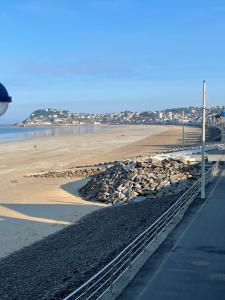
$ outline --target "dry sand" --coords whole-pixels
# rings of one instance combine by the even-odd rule
[[[85,201],[79,197],[78,190],[86,180],[79,180],[71,183],[68,179],[24,178],[26,174],[52,169],[61,169],[71,167],[115,160],[162,151],[181,145],[182,128],[177,126],[111,126],[95,133],[70,136],[64,136],[16,142],[0,143],[1,154],[0,161],[0,174],[1,178],[0,189],[1,200],[0,207],[0,258],[52,233],[76,221],[92,211],[100,208],[105,205]],[[198,143],[200,135],[200,128],[185,128],[186,145]],[[38,145],[35,149],[33,144]]]

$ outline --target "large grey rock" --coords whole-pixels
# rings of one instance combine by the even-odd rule
[[[141,202],[147,199],[143,196],[138,196],[134,198],[129,201],[135,203]]]

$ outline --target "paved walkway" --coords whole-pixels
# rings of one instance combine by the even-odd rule
[[[204,300],[225,300],[225,169],[222,169],[220,175],[209,185],[207,193],[207,199],[204,203],[201,199],[196,199],[194,203],[190,208],[180,224],[145,265],[118,300]]]

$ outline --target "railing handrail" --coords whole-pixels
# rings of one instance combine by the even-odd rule
[[[179,197],[177,201],[170,207],[153,223],[140,234],[128,245],[113,259],[105,266],[89,279],[74,291],[64,298],[64,300],[68,300],[74,295],[79,293],[80,291],[86,287],[89,288],[89,284],[93,282],[98,276],[110,267],[119,259],[120,259],[123,254],[126,253],[125,257],[132,249],[132,248],[146,233],[151,232],[152,229],[159,224],[161,220],[163,220],[166,215],[167,217],[172,210],[181,202],[186,196],[190,196],[186,199],[186,203],[188,202],[193,195],[192,192],[194,188],[195,192],[199,190],[201,186],[197,186],[201,183],[199,178],[192,186]],[[211,173],[218,167],[218,163],[216,163],[205,173],[207,179]],[[176,213],[180,212],[179,211],[179,206],[178,208]],[[93,288],[95,284],[94,282],[92,288]]]

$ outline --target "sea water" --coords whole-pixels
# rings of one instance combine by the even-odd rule
[[[48,127],[10,127],[3,126],[5,127],[0,127],[0,142],[7,141],[13,141],[31,139],[43,137],[50,137],[64,135],[75,135],[89,133],[93,133],[102,130],[109,126],[70,126]]]

